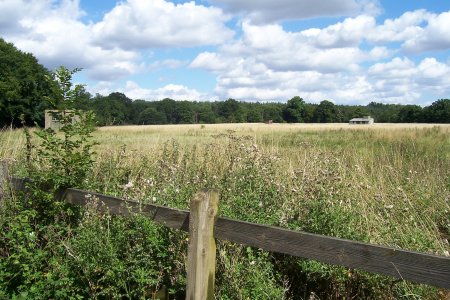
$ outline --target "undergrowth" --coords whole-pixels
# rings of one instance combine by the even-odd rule
[[[27,299],[157,299],[167,295],[171,300],[185,298],[186,274],[185,269],[188,239],[186,234],[156,224],[141,216],[117,217],[99,213],[98,207],[102,204],[94,197],[89,197],[89,205],[83,209],[56,202],[54,195],[60,188],[71,186],[151,203],[186,209],[192,196],[201,188],[217,188],[220,192],[219,215],[252,222],[424,252],[448,255],[449,219],[449,141],[445,134],[436,129],[414,131],[395,137],[383,132],[334,131],[317,134],[294,132],[279,137],[278,149],[273,147],[273,140],[260,139],[230,131],[202,137],[202,142],[185,144],[176,139],[166,139],[152,146],[152,151],[136,151],[129,145],[92,151],[99,148],[77,126],[71,126],[70,148],[64,148],[65,131],[38,133],[41,142],[33,144],[27,171],[34,181],[26,195],[13,195],[2,201],[0,208],[0,298]],[[269,252],[224,241],[217,241],[216,299],[438,299],[446,297],[445,291],[392,278]],[[87,138],[77,138],[80,133]]]

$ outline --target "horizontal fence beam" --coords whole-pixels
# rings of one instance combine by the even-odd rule
[[[450,289],[450,258],[436,255],[397,249],[326,236],[291,230],[270,226],[223,218],[217,218],[214,234],[216,238],[260,248],[268,251],[275,252],[316,260],[321,262],[353,268],[435,286]],[[97,193],[70,188],[64,191],[61,196],[66,202],[78,205],[86,205],[93,196],[104,204],[98,207],[103,211],[115,215],[122,215],[126,216],[135,213],[140,213],[167,227],[189,231],[189,211],[175,209],[153,204],[142,204],[137,201],[122,199]],[[12,184],[15,189],[23,190],[26,180],[12,177]]]

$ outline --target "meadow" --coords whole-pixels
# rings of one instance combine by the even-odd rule
[[[203,125],[169,125],[100,127],[94,132],[95,148],[94,163],[82,188],[108,194],[184,209],[188,208],[190,198],[201,188],[217,188],[220,192],[219,215],[248,221],[411,250],[449,256],[450,222],[450,125],[412,124],[387,124],[363,125],[333,124],[207,124]],[[437,299],[445,297],[445,292],[429,286],[397,281],[390,278],[266,252],[262,250],[218,241],[218,274],[215,294],[218,299],[347,299],[355,298],[390,299]],[[86,255],[95,249],[78,246],[95,238],[110,246],[107,255],[119,259],[121,251],[135,253],[135,244],[119,251],[119,239],[110,237],[111,232],[130,231],[149,230],[159,238],[151,245],[159,245],[158,264],[150,266],[152,282],[143,282],[142,295],[146,297],[145,287],[169,286],[174,297],[183,293],[186,238],[184,234],[149,225],[144,220],[137,220],[138,229],[127,223],[115,223],[104,216],[93,221],[92,214],[79,224],[92,235],[73,235],[71,254],[79,252],[78,256]],[[16,174],[26,175],[23,131],[6,129],[0,132],[0,159],[10,161]],[[87,293],[94,298],[108,295],[112,298],[123,296],[123,287],[106,294],[110,282],[120,282],[118,274],[101,276],[93,271],[97,277]],[[87,267],[96,263],[100,273],[112,267],[102,259],[85,263]],[[139,265],[139,257],[128,257]]]

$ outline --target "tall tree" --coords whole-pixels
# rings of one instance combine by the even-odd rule
[[[44,111],[49,105],[43,98],[48,97],[51,99],[56,97],[54,88],[55,82],[51,79],[50,72],[40,64],[32,54],[26,53],[19,50],[12,44],[6,42],[0,38],[0,127],[11,125],[14,126],[21,126],[20,116],[23,115],[26,125],[32,125],[36,122],[43,126],[44,116]]]
[[[209,124],[216,123],[217,116],[216,115],[213,110],[212,106],[210,102],[198,102],[196,106],[194,115],[195,123]]]
[[[96,95],[92,100],[93,104],[93,109],[97,117],[98,124],[110,126],[111,125],[119,125],[128,124],[132,123],[132,100],[128,98],[122,93],[114,92],[105,97],[100,95]]]
[[[263,121],[267,121],[271,120],[278,123],[283,122],[282,111],[283,111],[283,107],[284,105],[280,103],[267,103],[263,104]]]
[[[398,122],[403,123],[415,123],[422,122],[423,120],[422,111],[422,107],[421,107],[417,105],[406,105],[401,107],[398,113],[398,119],[397,117]]]
[[[243,110],[239,102],[234,99],[229,99],[223,102],[219,102],[217,107],[218,109],[218,114],[222,119],[223,122],[230,123],[235,123],[244,122],[245,120],[245,116],[243,112]]]
[[[429,106],[424,109],[424,115],[426,119],[427,122],[434,123],[450,123],[450,99],[441,99],[434,102]]]
[[[283,116],[285,121],[289,123],[295,123],[304,122],[305,104],[304,100],[298,96],[295,96],[287,102],[287,104],[284,110],[283,111]]]
[[[139,124],[145,125],[158,124],[166,124],[167,122],[166,115],[162,112],[158,111],[154,108],[152,107],[148,107],[139,114]]]
[[[340,122],[339,117],[338,110],[335,105],[331,102],[327,100],[322,100],[315,110],[314,115],[314,121],[320,123],[327,123]]]

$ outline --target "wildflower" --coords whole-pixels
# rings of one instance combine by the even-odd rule
[[[132,188],[134,186],[132,181],[129,181],[128,183],[124,185],[124,188],[127,189]]]

